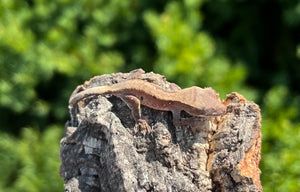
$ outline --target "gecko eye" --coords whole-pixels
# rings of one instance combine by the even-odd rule
[[[141,95],[140,100],[143,101],[143,96],[142,97]]]

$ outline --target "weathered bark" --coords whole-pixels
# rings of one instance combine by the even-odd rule
[[[186,127],[176,128],[172,123],[172,116],[170,112],[158,111],[142,106],[142,115],[152,128],[152,132],[144,136],[140,133],[134,134],[133,129],[135,123],[131,115],[130,110],[122,100],[113,96],[94,96],[79,102],[77,106],[70,109],[71,120],[66,123],[66,135],[61,141],[61,151],[60,155],[62,163],[60,173],[65,181],[65,190],[70,191],[210,191],[261,191],[259,163],[260,157],[261,134],[260,129],[260,114],[259,107],[255,104],[246,100],[237,93],[232,93],[226,98],[227,112],[223,117],[213,118],[190,117],[183,112],[182,117],[189,122]],[[156,84],[167,90],[176,90],[180,88],[174,84],[166,82],[165,77],[152,73],[144,73],[141,69],[130,73],[120,73],[95,77],[78,89],[111,84],[133,78],[139,78]]]

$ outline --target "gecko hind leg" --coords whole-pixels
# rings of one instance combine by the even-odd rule
[[[132,95],[123,95],[119,97],[127,104],[127,105],[130,109],[133,117],[136,123],[133,130],[134,130],[134,133],[137,133],[140,128],[141,133],[145,136],[146,134],[151,132],[151,128],[146,121],[141,118],[140,100],[136,97]]]
[[[146,121],[147,120],[139,119],[134,127],[134,131],[135,135],[139,130],[139,127],[141,132],[144,136],[148,133],[151,133],[151,128]]]

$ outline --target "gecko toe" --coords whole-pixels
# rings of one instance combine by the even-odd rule
[[[140,119],[136,122],[138,123],[134,126],[134,133],[136,134],[138,131],[139,129],[141,133],[145,136],[147,134],[151,133],[151,128],[145,120]]]

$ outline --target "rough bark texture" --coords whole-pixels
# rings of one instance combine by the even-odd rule
[[[90,97],[78,103],[76,107],[70,109],[71,120],[66,123],[66,135],[61,141],[61,151],[60,156],[62,163],[60,173],[65,181],[65,191],[77,191],[261,191],[259,163],[260,159],[261,136],[260,127],[260,114],[259,107],[255,104],[246,100],[240,95],[232,92],[223,103],[227,105],[227,112],[223,117],[213,118],[190,117],[183,112],[182,117],[189,118],[189,124],[184,127],[173,127],[171,113],[155,110],[142,106],[142,116],[152,128],[152,132],[144,137],[141,133],[133,134],[134,123],[130,110],[122,100],[111,95]],[[76,89],[113,84],[127,79],[138,78],[158,85],[167,90],[176,90],[180,89],[177,85],[167,82],[163,76],[152,73],[145,73],[141,70],[137,70],[130,73],[120,73],[95,77]]]

